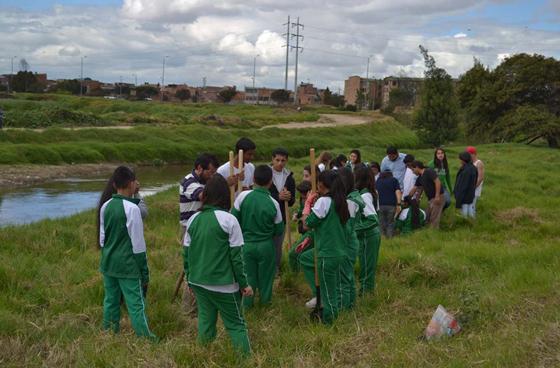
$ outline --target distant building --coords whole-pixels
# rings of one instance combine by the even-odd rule
[[[358,93],[361,92],[364,97],[362,102],[361,100],[361,106],[357,107],[364,109],[368,108],[368,105],[374,107],[376,101],[380,100],[382,96],[381,91],[381,81],[374,79],[368,79],[357,76],[352,76],[345,80],[344,89],[344,94],[345,104],[356,106],[358,102]]]
[[[424,80],[423,78],[399,77],[395,77],[391,76],[383,79],[382,94],[382,106],[385,107],[388,105],[391,91],[398,88],[407,90],[412,92],[413,98],[413,106],[418,105],[420,98],[420,93]]]
[[[245,98],[244,103],[249,104],[277,105],[277,104],[272,98],[272,93],[277,90],[265,87],[259,88],[245,87]]]
[[[321,99],[318,89],[310,83],[301,83],[297,89],[297,105],[306,105],[321,104]]]

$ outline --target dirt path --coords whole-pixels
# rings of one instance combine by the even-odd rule
[[[316,121],[296,122],[285,123],[283,124],[269,125],[261,128],[261,130],[270,128],[291,129],[314,128],[319,128],[339,126],[345,126],[360,125],[370,123],[376,120],[386,119],[387,117],[379,113],[373,113],[366,115],[330,114],[320,114],[320,118]]]
[[[17,187],[33,185],[39,183],[60,179],[74,177],[90,177],[104,175],[108,175],[116,168],[117,164],[104,163],[100,164],[50,165],[0,165],[0,188]]]
[[[58,127],[54,126],[49,128],[59,128],[65,130],[73,130],[96,129],[121,129],[126,130],[134,128],[136,126],[130,125],[116,125],[114,126],[95,126],[73,127]],[[22,128],[6,127],[2,129],[5,130],[31,130],[35,132],[42,132],[46,130],[47,128]]]

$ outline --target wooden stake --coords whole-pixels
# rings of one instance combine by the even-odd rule
[[[230,168],[229,173],[230,177],[234,175],[234,153],[233,151],[229,151],[229,162]],[[230,185],[230,202],[232,205],[233,207],[233,203],[235,198],[235,185],[234,183],[231,187]]]
[[[244,169],[243,150],[239,150],[238,153],[238,166],[240,176],[242,174]],[[238,186],[237,191],[240,192],[243,190],[243,182],[240,178],[238,181]]]

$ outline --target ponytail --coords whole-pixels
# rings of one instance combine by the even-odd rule
[[[346,188],[340,176],[335,172],[331,170],[321,172],[318,177],[318,182],[321,182],[329,191],[329,195],[332,199],[334,203],[336,211],[339,217],[342,224],[346,224],[350,217],[348,206],[346,198]]]

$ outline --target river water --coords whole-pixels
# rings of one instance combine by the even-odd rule
[[[0,227],[30,223],[49,218],[57,218],[69,216],[96,207],[101,193],[104,188],[109,175],[105,177],[91,177],[67,178],[24,188],[0,189]],[[182,178],[188,173],[189,169],[183,166],[168,165],[161,167],[138,167],[135,171],[141,186],[140,195],[148,196],[177,185]]]

